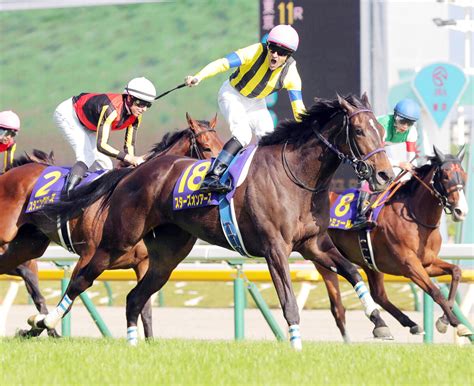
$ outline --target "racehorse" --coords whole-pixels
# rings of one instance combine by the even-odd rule
[[[51,240],[60,243],[55,217],[47,224],[43,219],[41,228],[35,221],[36,213],[25,214],[24,210],[36,181],[45,168],[51,163],[37,163],[30,159],[26,165],[13,169],[0,178],[0,198],[4,204],[4,210],[0,216],[0,239],[2,245],[8,245],[5,252],[0,257],[0,273],[15,273],[23,277],[32,296],[37,297],[35,303],[40,313],[47,313],[46,305],[38,287],[36,262],[32,259],[39,257],[44,253]],[[146,157],[147,162],[162,155],[171,154],[207,159],[218,154],[223,144],[215,130],[217,115],[210,122],[193,120],[187,113],[188,129],[166,134],[161,142],[157,144]],[[100,202],[87,208],[81,216],[69,222],[74,249],[80,257],[72,274],[73,278],[82,266],[87,264],[100,240],[102,223],[107,213],[101,213],[97,216]],[[139,281],[148,268],[148,253],[143,241],[114,262],[108,269],[134,268]],[[152,337],[151,305],[149,302],[141,314],[146,337]],[[81,196],[81,192],[92,188],[88,185],[71,193],[73,199]],[[38,336],[43,329],[33,329],[28,332],[21,332],[25,336]],[[129,168],[117,169],[117,173],[122,177],[133,170]],[[110,172],[101,177],[107,180]]]
[[[236,191],[234,198],[234,207],[246,249],[252,255],[265,257],[289,328],[292,347],[300,350],[302,346],[299,330],[299,315],[295,297],[291,284],[287,258],[291,251],[298,251],[306,258],[344,276],[355,288],[368,316],[375,326],[374,333],[375,337],[389,337],[390,333],[355,267],[341,256],[327,234],[329,207],[328,188],[333,175],[342,161],[350,163],[361,177],[367,179],[372,189],[378,191],[384,188],[393,176],[393,171],[383,148],[383,127],[376,121],[365,93],[361,100],[354,96],[329,100],[319,99],[309,111],[301,117],[301,122],[289,121],[278,126],[275,131],[262,139],[256,151],[246,179]],[[148,249],[150,261],[147,273],[127,297],[127,334],[130,344],[136,344],[136,327],[138,314],[149,297],[166,283],[172,271],[190,252],[197,238],[230,249],[219,222],[219,213],[216,207],[191,209],[183,211],[173,211],[173,188],[180,174],[194,162],[181,157],[163,156],[138,167],[108,193],[109,211],[104,226],[103,237],[89,264],[80,271],[56,309],[45,316],[40,314],[30,318],[30,322],[39,327],[54,327],[77,296],[91,285],[101,272],[143,238]],[[195,182],[201,180],[206,170],[202,170],[202,175],[193,176]]]
[[[455,156],[443,153],[434,146],[434,156],[429,158],[429,163],[415,169],[410,180],[393,187],[394,194],[384,203],[376,222],[376,227],[370,231],[370,237],[374,260],[371,268],[363,256],[359,243],[358,232],[339,229],[329,229],[328,233],[338,249],[347,259],[363,268],[368,278],[371,293],[374,300],[400,322],[402,326],[409,327],[412,334],[423,334],[423,328],[417,324],[390,302],[385,291],[383,279],[385,273],[409,278],[438,303],[444,311],[444,315],[438,319],[436,326],[439,332],[446,332],[448,324],[456,328],[459,337],[473,334],[466,326],[462,325],[452,311],[455,295],[461,276],[461,270],[458,266],[442,260],[438,256],[442,242],[439,226],[443,209],[451,214],[454,222],[462,221],[468,213],[468,207],[464,192],[467,176],[461,165],[464,152],[464,148]],[[344,308],[341,301],[337,276],[330,272],[324,272],[324,280],[332,283],[329,295],[338,311],[334,316],[344,315]],[[448,300],[443,297],[439,289],[429,278],[449,274],[452,278]],[[335,193],[330,193],[331,204],[339,196]],[[344,325],[343,320],[338,320],[338,326]],[[350,201],[346,200],[345,205],[350,205]]]

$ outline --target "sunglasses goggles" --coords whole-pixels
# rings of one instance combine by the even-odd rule
[[[8,129],[2,128],[0,128],[0,137],[8,136],[15,137],[17,133],[15,130]]]
[[[138,107],[142,108],[147,107],[145,108],[149,108],[153,105],[151,104],[153,103],[146,101],[136,98],[132,98],[132,104]]]
[[[406,118],[396,115],[395,116],[395,123],[398,125],[408,125],[406,126],[411,127],[414,125],[416,121],[410,120]]]
[[[267,46],[268,50],[272,52],[273,53],[277,53],[278,56],[291,56],[293,52],[292,51],[285,48],[277,45],[273,43],[268,43]]]

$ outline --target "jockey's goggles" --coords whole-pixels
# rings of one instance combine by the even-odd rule
[[[277,53],[278,56],[292,56],[290,55],[294,52],[285,48],[269,42],[267,46],[269,51]]]
[[[9,129],[1,128],[0,129],[0,136],[5,137],[3,136],[8,136],[15,137],[17,133],[15,132],[17,131]]]
[[[150,108],[152,105],[152,103],[147,101],[142,100],[135,98],[134,98],[132,102],[133,104],[134,105],[141,108],[145,108],[143,107]]]
[[[406,125],[409,127],[410,127],[414,125],[416,121],[410,120],[406,118],[396,115],[395,116],[395,123],[398,125]]]

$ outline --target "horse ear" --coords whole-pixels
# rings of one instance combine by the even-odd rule
[[[210,128],[213,129],[215,128],[217,121],[217,112],[210,122]]]
[[[437,159],[442,163],[445,161],[445,156],[434,144],[433,147],[434,153]]]
[[[337,95],[338,101],[341,107],[349,114],[350,114],[355,110],[353,106],[352,106],[342,97],[338,94]]]
[[[363,102],[364,106],[368,108],[368,109],[372,109],[372,108],[367,95],[367,92],[364,92],[361,97],[361,101]]]
[[[188,112],[186,112],[186,116],[187,122],[189,126],[189,128],[195,132],[196,132],[196,124],[194,120],[191,117]]]
[[[461,161],[462,161],[465,154],[465,147],[466,147],[464,144],[458,153],[456,157]]]

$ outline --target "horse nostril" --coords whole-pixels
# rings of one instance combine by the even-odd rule
[[[454,208],[453,213],[454,211],[455,215],[459,217],[463,215],[463,214],[462,210],[458,208]]]
[[[389,181],[390,179],[390,177],[386,172],[382,171],[378,173],[379,177],[385,182]]]

